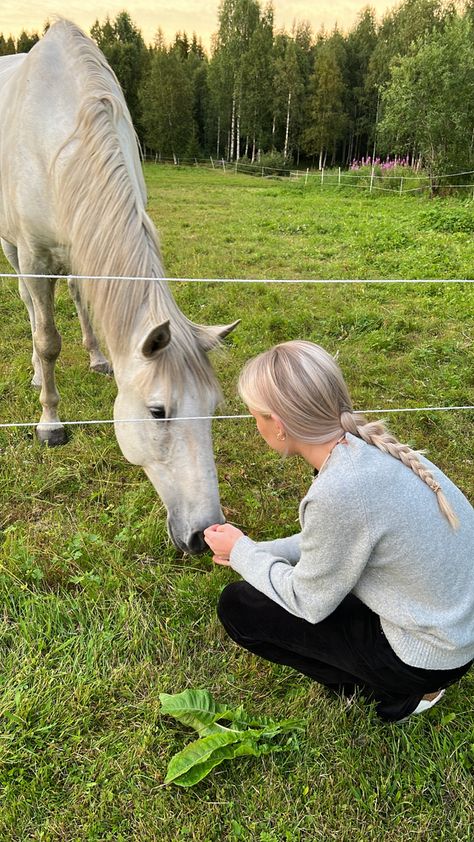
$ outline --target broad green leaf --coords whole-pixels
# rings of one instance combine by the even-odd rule
[[[208,691],[189,689],[175,695],[160,693],[161,712],[172,716],[183,724],[193,728],[200,733],[212,726],[219,719],[232,720],[236,715],[236,711],[228,710],[226,706],[216,702]],[[223,730],[218,725],[212,732]]]
[[[165,783],[173,783],[185,787],[191,786],[201,780],[216,766],[224,761],[245,755],[259,756],[277,750],[283,750],[282,746],[271,744],[273,738],[293,730],[302,728],[302,721],[294,719],[276,721],[268,717],[250,718],[241,705],[233,710],[216,702],[207,690],[190,690],[174,695],[162,693],[160,697],[162,713],[170,715],[182,723],[195,729],[200,737],[174,756],[169,763]],[[225,727],[219,724],[218,720],[224,720],[232,723],[234,727]]]
[[[225,733],[214,734],[198,739],[187,746],[172,758],[168,767],[165,783],[173,782],[182,786],[191,786],[201,780],[216,766],[226,760],[245,755],[252,755],[257,756],[268,751],[267,745],[263,743],[260,748],[257,742],[262,732],[249,730],[243,732],[229,731]]]

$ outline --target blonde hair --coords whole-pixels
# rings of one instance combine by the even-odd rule
[[[340,368],[333,357],[320,346],[304,340],[293,340],[277,345],[247,362],[240,376],[238,385],[239,393],[246,405],[254,411],[265,416],[275,415],[280,419],[290,437],[300,441],[312,443],[324,443],[349,433],[362,439],[369,444],[399,460],[414,472],[436,495],[440,510],[454,529],[458,526],[458,520],[432,473],[421,461],[418,453],[408,445],[400,443],[380,420],[368,422],[364,415],[353,411],[352,402]]]

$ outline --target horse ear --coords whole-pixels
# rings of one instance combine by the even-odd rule
[[[217,347],[225,338],[229,334],[234,330],[241,320],[239,319],[228,325],[205,326],[201,325],[194,325],[194,331],[203,350],[207,352]]]
[[[169,343],[171,338],[170,326],[169,319],[161,324],[152,329],[146,338],[142,346],[142,353],[144,357],[151,358],[166,347]]]

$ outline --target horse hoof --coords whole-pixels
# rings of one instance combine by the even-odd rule
[[[106,362],[97,363],[90,366],[90,370],[94,372],[106,375],[113,375],[113,369],[109,362],[105,361]]]
[[[36,433],[38,441],[45,446],[52,447],[60,446],[66,444],[68,439],[68,434],[66,429],[63,425],[52,426],[54,425],[41,424],[36,429]]]

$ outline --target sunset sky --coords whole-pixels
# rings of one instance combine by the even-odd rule
[[[217,12],[219,0],[203,3],[199,0],[112,0],[71,0],[67,4],[58,0],[4,0],[0,7],[0,30],[6,37],[11,34],[16,38],[22,30],[42,32],[45,21],[57,15],[68,17],[88,32],[96,19],[102,23],[108,14],[112,20],[122,9],[128,11],[133,21],[141,30],[146,43],[150,43],[159,26],[163,30],[166,39],[171,40],[176,32],[185,30],[191,35],[194,31],[202,40],[205,47],[209,46],[211,34],[217,30]],[[370,3],[353,0],[322,0],[313,3],[308,0],[274,0],[276,29],[284,28],[290,30],[294,20],[309,22],[316,33],[323,24],[329,30],[337,23],[341,29],[346,30],[352,26],[359,12],[370,4],[379,17],[396,2],[376,0]]]

